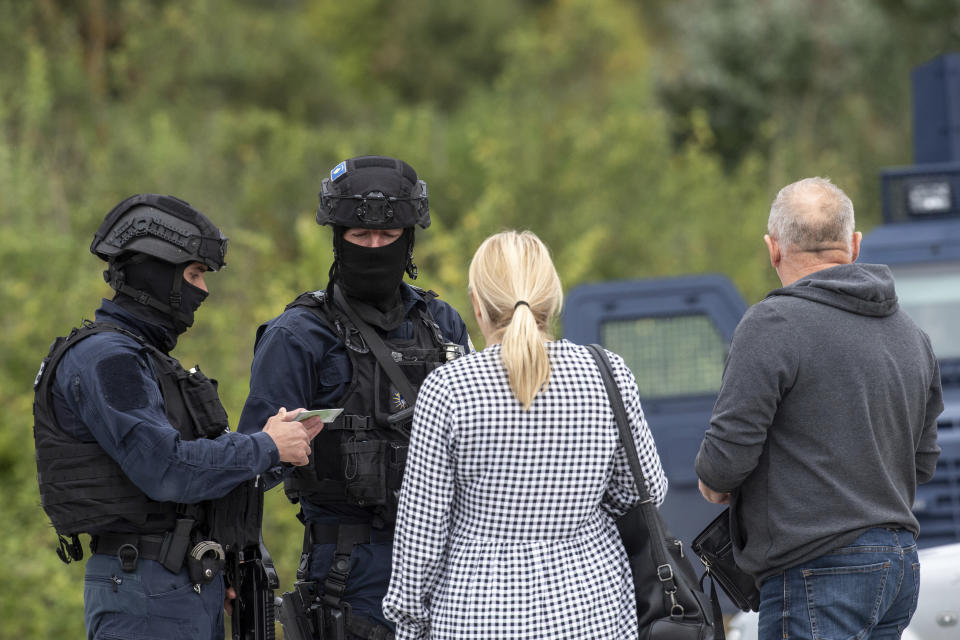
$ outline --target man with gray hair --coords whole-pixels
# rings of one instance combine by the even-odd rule
[[[845,193],[826,178],[808,178],[783,187],[772,205],[765,239],[771,262],[783,285],[747,311],[734,334],[717,403],[695,463],[702,494],[713,503],[729,504],[735,557],[740,567],[754,576],[760,592],[760,639],[825,637],[898,638],[915,611],[920,574],[915,542],[920,528],[911,510],[917,484],[931,479],[940,450],[936,442],[936,420],[943,408],[938,365],[927,336],[899,307],[890,270],[884,265],[856,264],[862,235],[854,230],[854,207]]]

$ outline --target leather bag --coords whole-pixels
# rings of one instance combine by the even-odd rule
[[[732,515],[728,507],[716,518],[693,540],[691,547],[704,564],[706,571],[701,579],[701,587],[704,578],[710,576],[714,584],[718,584],[734,605],[744,611],[758,611],[760,596],[753,577],[739,568],[736,563],[733,554],[731,519]]]
[[[640,498],[634,507],[618,519],[617,524],[629,561],[633,577],[640,640],[724,640],[722,621],[707,613],[712,610],[708,599],[700,588],[693,566],[684,553],[682,542],[669,534],[665,523],[647,490],[635,444],[620,393],[614,381],[611,367],[605,350],[599,345],[592,344],[587,347],[596,361],[605,385]]]

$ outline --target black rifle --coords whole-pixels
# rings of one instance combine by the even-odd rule
[[[272,559],[265,545],[261,533],[259,545],[246,547],[245,549],[227,554],[226,572],[229,583],[237,593],[231,618],[232,640],[276,640],[275,623],[276,615],[275,590],[279,588],[279,577],[274,567]]]

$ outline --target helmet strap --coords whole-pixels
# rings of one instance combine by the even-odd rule
[[[169,306],[176,316],[182,301],[181,290],[184,279],[183,275],[187,265],[187,263],[183,263],[176,268],[173,275],[173,282],[170,290],[169,299]]]
[[[418,268],[413,261],[413,252],[415,240],[415,228],[409,227],[405,232],[409,231],[408,240],[407,259],[405,267],[405,270],[408,276],[413,280],[417,279],[418,275]]]
[[[342,251],[343,235],[348,228],[340,225],[332,225],[333,237],[333,252],[334,258],[328,273],[328,281],[331,285],[337,278],[339,274],[339,264]]]

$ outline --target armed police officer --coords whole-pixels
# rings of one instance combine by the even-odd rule
[[[247,525],[236,515],[246,507],[242,487],[281,461],[295,465],[307,464],[311,439],[323,425],[316,419],[300,424],[280,409],[248,435],[230,432],[226,414],[218,398],[215,383],[196,368],[186,371],[170,354],[179,336],[193,323],[194,314],[207,295],[205,274],[223,267],[227,240],[206,216],[183,201],[170,196],[143,194],[125,199],[110,212],[96,233],[90,251],[109,264],[104,276],[117,294],[97,309],[94,321],[55,341],[35,380],[35,439],[41,502],[59,535],[59,557],[68,563],[84,556],[78,534],[91,534],[84,593],[87,638],[223,638],[224,586],[221,574],[225,544]]]
[[[294,470],[285,480],[285,491],[292,501],[299,502],[306,531],[296,591],[287,594],[281,614],[288,636],[329,638],[392,638],[392,625],[383,616],[381,604],[389,583],[396,499],[404,466],[416,392],[429,371],[472,348],[464,322],[455,310],[432,293],[403,283],[404,273],[415,279],[418,270],[413,262],[414,225],[426,228],[430,222],[426,184],[406,162],[382,156],[362,156],[339,163],[322,182],[316,222],[333,227],[334,258],[326,289],[299,295],[282,314],[261,326],[257,334],[249,394],[239,425],[240,431],[253,431],[274,406],[305,406],[309,408],[343,408],[343,413],[317,438],[310,464]],[[290,620],[291,609],[302,615],[297,622]]]

